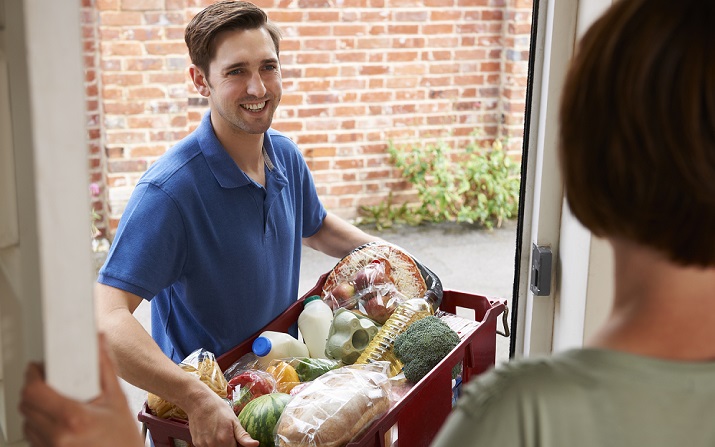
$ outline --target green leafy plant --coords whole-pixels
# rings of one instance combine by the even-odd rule
[[[403,204],[399,209],[401,219],[407,223],[436,222],[453,222],[478,224],[487,228],[500,227],[505,220],[513,218],[517,215],[520,180],[520,166],[508,156],[500,139],[485,147],[479,145],[475,133],[473,140],[458,157],[452,158],[453,149],[444,141],[408,148],[399,148],[391,142],[388,146],[388,152],[394,165],[400,170],[404,178],[414,186],[419,198],[419,204],[411,208]],[[389,202],[384,205],[363,209],[367,221],[378,223],[380,227],[391,226],[396,215]]]
[[[398,204],[394,203],[394,197],[391,191],[385,201],[373,206],[362,206],[360,209],[360,216],[357,222],[358,225],[373,225],[379,231],[384,229],[393,227],[393,225],[398,224],[418,225],[422,220],[420,215],[412,211],[407,203]]]

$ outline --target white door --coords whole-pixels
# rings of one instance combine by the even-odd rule
[[[87,161],[87,145],[85,140],[84,77],[81,50],[80,1],[30,0],[0,0],[0,432],[0,445],[22,445],[21,420],[16,410],[25,367],[29,360],[44,360],[48,382],[67,394],[84,400],[98,393],[97,351],[92,300],[93,275],[91,255]]]
[[[581,346],[583,342],[605,318],[612,300],[613,268],[609,246],[605,242],[594,237],[576,221],[563,200],[562,180],[559,172],[557,155],[558,107],[565,74],[577,39],[610,4],[611,0],[553,0],[534,2],[538,10],[536,40],[533,44],[534,62],[531,110],[529,114],[528,142],[522,228],[520,243],[516,323],[513,347],[516,356],[529,356]],[[532,281],[532,249],[534,245],[550,249],[552,253],[551,285],[549,294],[540,297],[529,289]]]

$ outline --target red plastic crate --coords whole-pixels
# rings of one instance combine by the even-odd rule
[[[355,441],[349,443],[346,447],[386,447],[385,436],[396,424],[399,444],[406,447],[425,447],[430,444],[452,409],[452,384],[451,371],[459,362],[463,362],[462,384],[469,382],[472,377],[487,370],[495,364],[497,323],[497,318],[506,309],[506,299],[490,299],[484,296],[446,289],[440,307],[443,311],[456,314],[458,308],[471,309],[474,313],[474,319],[482,323],[464,338],[431,372],[415,385],[385,414]],[[320,293],[327,274],[321,277],[316,285],[282,314],[247,340],[216,360],[223,371],[251,350],[252,341],[264,330],[285,331],[296,322],[303,308],[302,301],[308,296]],[[151,414],[145,403],[137,418],[146,425],[156,447],[171,447],[182,444],[180,440],[190,444],[191,438],[188,424],[183,421],[162,419]]]

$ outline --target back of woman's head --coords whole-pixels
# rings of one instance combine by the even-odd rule
[[[567,78],[560,110],[560,155],[567,199],[574,215],[596,235],[626,238],[660,251],[678,264],[715,266],[715,2],[708,0],[620,0],[587,31],[580,43]]]

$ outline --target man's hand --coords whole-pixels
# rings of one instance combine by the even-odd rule
[[[197,447],[233,447],[237,445],[245,447],[257,447],[259,442],[251,438],[240,424],[232,409],[226,402],[208,389],[206,395],[190,409],[185,409],[190,422],[189,426],[192,438],[192,443]]]
[[[25,419],[23,427],[25,436],[32,446],[40,447],[51,446],[94,447],[98,446],[111,447],[144,447],[137,423],[134,419],[118,380],[103,337],[100,336],[99,350],[101,394],[91,402],[82,402],[63,396],[45,382],[42,366],[37,364],[30,364],[27,369],[19,408]]]

